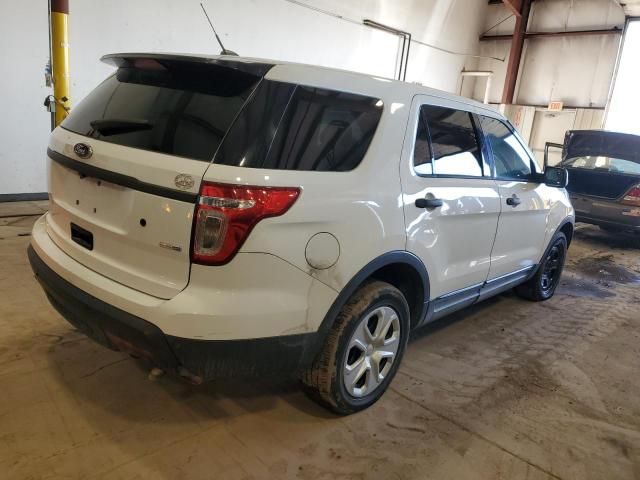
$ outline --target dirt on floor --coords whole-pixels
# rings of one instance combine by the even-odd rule
[[[25,253],[29,227],[35,217],[0,222],[0,479],[91,478],[120,479],[280,479],[626,479],[640,477],[640,241],[581,225],[570,250],[564,277],[556,296],[548,302],[534,303],[521,300],[509,292],[416,332],[390,391],[372,408],[350,417],[336,417],[309,401],[291,380],[233,380],[194,387],[167,376],[151,381],[146,367],[125,355],[104,349],[75,331],[50,307],[30,271]]]

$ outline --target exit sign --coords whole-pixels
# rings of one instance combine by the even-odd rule
[[[550,102],[548,106],[548,111],[550,111],[559,112],[563,110],[563,102],[559,101],[552,101],[554,102]]]

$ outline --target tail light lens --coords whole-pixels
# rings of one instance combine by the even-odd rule
[[[622,199],[622,203],[626,205],[636,206],[640,206],[640,185],[636,185],[629,190]]]
[[[291,187],[267,187],[217,184],[204,182],[200,190],[199,199],[194,218],[194,231],[192,243],[192,262],[210,265],[221,265],[230,261],[242,245],[255,225],[264,218],[282,215],[294,204],[300,193],[300,189]]]

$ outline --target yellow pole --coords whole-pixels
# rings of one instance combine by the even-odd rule
[[[69,86],[70,82],[69,69],[69,55],[68,26],[69,4],[68,0],[51,0],[51,35],[52,71],[55,102],[55,126],[59,125],[66,117],[70,107]]]

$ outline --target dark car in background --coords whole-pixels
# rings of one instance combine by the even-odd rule
[[[569,180],[567,189],[576,212],[576,221],[597,225],[607,231],[634,231],[640,234],[640,136],[622,133],[597,130],[573,130],[566,133],[564,145],[547,144],[563,148],[561,166],[567,169]]]

